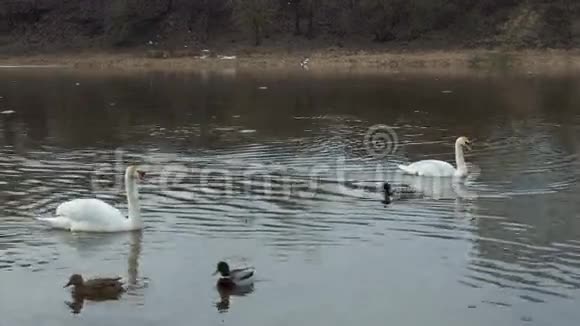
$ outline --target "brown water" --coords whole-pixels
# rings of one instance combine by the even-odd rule
[[[336,75],[319,77],[308,72],[280,74],[181,74],[87,75],[55,70],[1,70],[0,75],[0,111],[15,110],[13,114],[0,114],[0,314],[3,325],[77,325],[80,318],[84,325],[349,325],[360,323],[367,325],[577,325],[580,315],[580,205],[578,199],[580,115],[580,78],[529,76],[481,76],[465,77]],[[32,218],[52,214],[59,203],[76,197],[95,196],[127,210],[121,178],[126,163],[146,164],[149,178],[140,188],[145,229],[138,233],[108,234],[77,234],[48,230]],[[453,162],[453,141],[462,134],[474,140],[473,150],[466,155],[474,174],[460,188],[420,181],[427,195],[396,201],[387,206],[381,204],[380,181],[387,180],[417,185],[416,179],[400,176],[395,165],[424,158],[436,158]],[[74,313],[66,303],[72,300],[64,284],[74,271],[87,276],[120,275],[126,279],[130,290],[119,301],[87,302]],[[254,290],[243,295],[220,298],[211,275],[219,259],[255,265],[258,272]],[[371,156],[364,142],[365,132],[382,123],[390,140],[380,156]]]

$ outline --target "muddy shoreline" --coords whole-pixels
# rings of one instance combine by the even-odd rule
[[[230,69],[275,71],[280,70],[306,70],[316,72],[363,72],[374,73],[428,72],[469,73],[509,72],[531,74],[572,74],[580,71],[580,50],[535,50],[513,51],[490,50],[432,51],[356,51],[323,50],[310,53],[307,67],[303,67],[300,63],[306,57],[302,54],[277,52],[249,54],[212,53],[207,55],[190,52],[176,52],[159,50],[154,52],[94,53],[75,53],[11,56],[0,56],[0,67],[11,68],[22,66],[31,68],[48,67],[58,67],[97,71],[193,71]]]

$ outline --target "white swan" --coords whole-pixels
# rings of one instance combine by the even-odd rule
[[[120,210],[98,199],[76,199],[63,203],[58,206],[54,217],[38,218],[36,219],[53,228],[72,231],[95,232],[120,232],[141,229],[143,226],[140,214],[140,210],[137,186],[137,180],[143,180],[145,175],[144,171],[139,170],[137,166],[130,166],[126,168],[125,177],[125,183],[128,205],[128,217],[123,214]]]
[[[436,160],[423,160],[407,165],[398,165],[399,168],[408,174],[420,176],[441,177],[462,177],[466,176],[468,172],[463,153],[463,145],[468,149],[471,149],[470,142],[466,136],[460,136],[455,143],[455,156],[457,167],[456,169],[450,164],[444,161]]]

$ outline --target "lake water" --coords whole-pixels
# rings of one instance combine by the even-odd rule
[[[384,75],[338,74],[331,76],[304,71],[281,73],[77,73],[58,69],[26,70],[0,70],[0,146],[0,314],[3,325],[102,325],[353,325],[577,325],[580,315],[580,208],[578,180],[580,141],[580,78],[527,75]],[[126,211],[122,177],[126,164],[143,164],[149,178],[139,187],[145,228],[142,232],[114,234],[74,234],[46,229],[32,218],[52,214],[60,202],[79,197],[96,196]],[[429,157],[454,162],[453,143],[461,134],[471,138],[473,150],[465,155],[473,174],[460,186],[402,176],[396,165]],[[94,276],[123,276],[130,290],[119,300],[70,305],[70,291],[62,288],[72,273]],[[223,258],[236,264],[254,264],[258,275],[252,292],[222,297],[215,287],[214,265]],[[426,195],[382,204],[381,186],[383,180],[420,186]],[[376,143],[365,141],[370,129],[380,133]]]

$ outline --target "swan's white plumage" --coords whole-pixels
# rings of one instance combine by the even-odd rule
[[[99,231],[109,231],[125,229],[129,229],[128,218],[122,214],[120,210],[98,199],[77,199],[63,203],[56,208],[56,217],[64,217],[70,221],[70,227],[71,231],[86,231],[90,230]]]
[[[54,217],[36,218],[41,222],[48,225],[53,228],[72,231],[95,232],[118,232],[134,230],[142,228],[142,224],[139,212],[138,193],[136,188],[135,179],[145,174],[137,170],[133,165],[127,168],[125,178],[129,208],[129,216],[125,216],[120,210],[98,199],[76,199],[60,204],[57,208]]]
[[[467,137],[461,136],[455,141],[455,157],[457,168],[453,167],[450,163],[443,161],[430,159],[418,161],[408,165],[398,165],[398,168],[408,174],[420,176],[433,177],[463,177],[467,175],[467,167],[465,161],[462,147],[465,146],[469,148],[469,141]]]
[[[400,169],[409,174],[421,176],[452,176],[457,170],[449,163],[444,161],[436,160],[429,159],[420,161],[407,165],[397,165]]]

